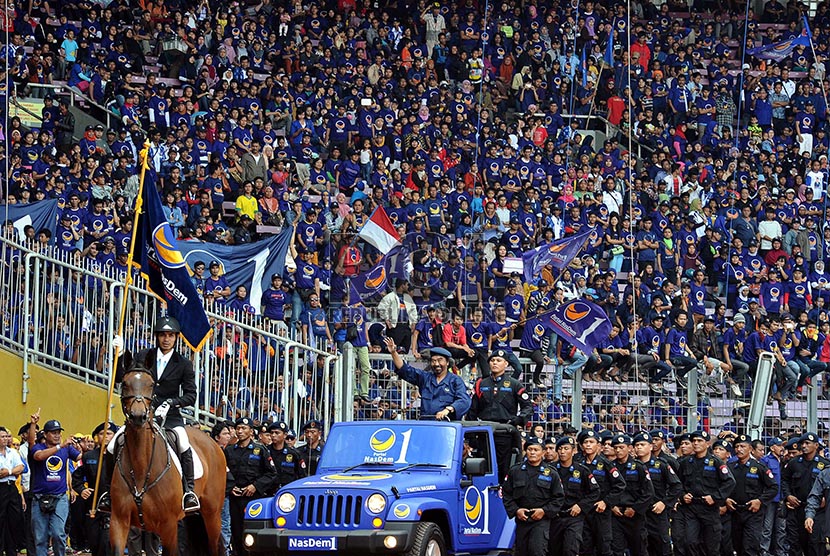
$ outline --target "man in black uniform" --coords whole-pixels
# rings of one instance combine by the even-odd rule
[[[613,521],[613,553],[623,555],[627,547],[632,556],[647,556],[646,514],[651,509],[654,498],[654,490],[649,473],[645,465],[631,456],[631,437],[623,434],[618,434],[611,440],[616,453],[616,464],[624,476],[626,483],[626,488],[619,498],[617,505],[612,507]]]
[[[611,508],[617,505],[620,497],[624,491],[626,486],[624,477],[618,470],[616,464],[601,454],[602,447],[599,436],[594,430],[584,430],[578,434],[577,439],[582,449],[582,456],[579,461],[587,467],[600,487],[600,496],[586,516],[581,553],[599,556],[610,556],[612,541],[612,521]]]
[[[301,470],[301,476],[308,476],[315,475],[317,471],[317,467],[325,444],[321,438],[323,425],[320,420],[312,419],[305,423],[302,428],[305,443],[296,448],[305,464],[305,468]]]
[[[586,515],[592,510],[600,495],[600,489],[590,470],[582,464],[573,460],[576,450],[576,442],[574,438],[567,436],[556,441],[556,448],[559,458],[555,466],[563,486],[565,497],[564,503],[558,518],[551,521],[549,548],[549,556],[576,556],[579,552],[582,543],[583,529]]]
[[[648,552],[650,556],[669,556],[671,552],[671,545],[669,535],[669,512],[674,506],[682,492],[682,485],[673,467],[663,459],[664,454],[653,455],[653,438],[650,433],[642,432],[633,437],[634,451],[638,460],[645,465],[648,470],[654,490],[655,499],[646,516],[646,523]]]
[[[92,435],[96,442],[95,448],[84,453],[81,459],[82,464],[72,473],[72,490],[83,500],[84,521],[86,536],[91,552],[94,556],[103,556],[110,553],[108,536],[109,528],[109,516],[104,513],[97,512],[94,518],[88,517],[93,505],[92,497],[97,476],[101,445],[107,445],[119,428],[114,422],[99,424],[93,431]],[[102,484],[98,491],[100,496],[105,491],[109,489],[109,485]],[[103,473],[101,479],[104,480]]]
[[[278,479],[274,489],[275,491],[293,481],[303,477],[302,473],[305,469],[306,465],[299,451],[286,445],[285,440],[285,436],[288,430],[287,424],[283,422],[272,423],[268,426],[271,442],[268,448],[270,454],[277,473]]]
[[[504,375],[508,364],[507,353],[503,350],[494,350],[489,357],[491,372],[490,376],[476,380],[470,411],[466,414],[468,420],[483,420],[509,424],[521,428],[532,417],[533,409],[531,399],[521,382],[510,376]],[[505,435],[496,435],[494,440],[498,461],[499,481],[503,482],[508,470],[511,452],[514,445],[513,437]]]
[[[679,510],[683,504],[682,500],[678,500],[671,512],[670,520],[671,524],[670,533],[675,556],[685,556],[690,553],[690,548],[686,540],[685,514]],[[687,433],[681,433],[673,437],[672,441],[675,448],[676,457],[674,469],[680,478],[680,462],[682,458],[693,454],[693,447]]]
[[[761,543],[766,505],[771,503],[778,491],[778,486],[771,470],[763,463],[752,456],[752,441],[747,435],[739,435],[733,443],[736,457],[728,463],[736,482],[732,495],[725,500],[732,519],[732,546],[738,555],[757,556],[762,555]]]
[[[543,462],[543,440],[537,437],[530,437],[525,444],[526,460],[510,469],[503,486],[503,501],[508,517],[515,518],[516,526],[514,556],[546,556],[548,544],[548,534],[551,520],[555,519],[562,506],[564,499],[563,488],[558,474],[555,469]]]
[[[181,464],[183,488],[184,492],[182,506],[186,514],[200,510],[200,503],[194,489],[193,457],[183,418],[179,410],[194,405],[197,395],[193,363],[174,349],[181,327],[177,320],[171,317],[158,317],[153,330],[156,340],[156,347],[140,351],[134,358],[126,351],[116,373],[115,382],[120,383],[125,373],[131,366],[130,361],[144,366],[155,379],[152,404],[155,418],[162,423],[166,430],[174,432],[177,439],[176,446]],[[114,453],[117,448],[117,442],[111,442],[105,454],[104,463],[108,479],[112,476],[115,463]],[[104,492],[98,502],[98,511],[110,512],[111,504],[109,492]],[[123,339],[116,337],[113,342],[118,348],[122,347]],[[116,438],[123,433],[123,428],[116,433]]]
[[[697,430],[687,434],[692,445],[693,454],[682,458],[680,462],[680,476],[684,493],[681,499],[680,513],[685,527],[685,539],[680,540],[688,547],[702,542],[702,554],[715,555],[720,552],[721,534],[721,520],[719,507],[731,493],[735,484],[735,480],[725,462],[714,456],[709,449],[709,435],[705,431]]]
[[[232,545],[237,553],[241,554],[243,550],[244,516],[245,508],[250,501],[258,497],[263,497],[274,491],[274,487],[278,479],[275,467],[267,448],[254,440],[255,429],[253,421],[248,418],[239,418],[235,424],[238,442],[225,449],[228,470],[234,477],[235,485],[231,492],[229,502]]]
[[[811,534],[804,527],[806,517],[805,510],[808,497],[814,482],[821,471],[830,466],[830,461],[818,454],[819,438],[817,434],[809,431],[799,439],[802,455],[788,461],[782,472],[781,483],[781,491],[787,510],[787,531],[791,555],[817,556],[824,553],[824,520],[825,508],[819,508],[814,518],[815,524]]]

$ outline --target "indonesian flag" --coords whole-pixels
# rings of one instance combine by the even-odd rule
[[[394,225],[383,208],[380,205],[374,212],[358,234],[359,237],[370,243],[382,253],[387,253],[394,247],[400,244],[399,237]]]

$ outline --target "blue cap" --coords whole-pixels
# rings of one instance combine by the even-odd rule
[[[652,439],[651,435],[647,432],[643,431],[635,435],[632,439],[632,444],[636,444],[640,442],[644,442],[651,443]]]
[[[565,436],[556,441],[556,447],[557,449],[562,446],[567,445],[574,447],[576,446],[576,442],[574,438],[570,436]]]
[[[768,447],[780,445],[785,444],[785,440],[779,437],[774,437],[770,439],[768,439],[766,444]]]
[[[631,443],[631,439],[628,435],[622,434],[616,434],[611,439],[612,446],[616,446],[621,444],[630,445]]]
[[[725,440],[717,440],[717,441],[713,443],[712,447],[714,448],[716,447],[720,447],[726,450],[728,452],[732,454],[733,450],[732,444]]]
[[[576,438],[579,443],[585,442],[584,441],[589,438],[592,438],[599,441],[599,435],[593,430],[589,429],[585,429],[578,433]]]
[[[806,432],[800,439],[801,442],[808,441],[812,442],[819,443],[821,442],[820,438],[816,433],[810,432]]]
[[[743,435],[738,435],[732,442],[733,446],[736,446],[741,443],[751,444],[752,440],[748,435],[742,434]]]
[[[267,428],[268,432],[280,431],[284,432],[288,432],[288,425],[284,422],[280,421],[269,424]]]
[[[438,347],[434,347],[429,349],[430,357],[435,356],[440,356],[444,357],[448,360],[452,358],[452,354],[444,348]]]
[[[488,361],[496,357],[507,359],[507,353],[506,351],[501,349],[497,349],[492,351],[489,356]]]
[[[529,446],[534,446],[532,445],[544,447],[544,440],[538,437],[534,436],[531,436],[526,439],[525,444],[525,449]]]
[[[666,435],[664,431],[659,429],[657,429],[649,432],[650,436],[654,439],[660,439],[665,441],[666,439]]]
[[[706,441],[710,439],[709,433],[703,430],[696,430],[688,433],[688,437],[691,441],[697,438],[700,438]]]
[[[247,426],[249,427],[253,426],[253,422],[249,418],[245,417],[241,417],[236,420],[235,425],[237,427],[241,425]]]

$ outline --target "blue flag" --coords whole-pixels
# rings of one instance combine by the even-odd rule
[[[37,232],[43,229],[47,229],[51,232],[54,244],[54,236],[57,226],[59,213],[58,200],[52,199],[26,204],[0,205],[0,215],[12,221],[18,235],[18,241],[22,240],[25,234],[24,230],[26,226],[31,225]]]
[[[604,56],[604,61],[607,66],[612,67],[614,66],[614,31],[613,26],[610,32],[606,49]]]
[[[390,250],[379,262],[375,267],[350,279],[350,305],[359,299],[361,303],[370,302],[386,293],[389,288],[394,286],[394,279],[409,279],[407,268],[409,260],[409,251],[404,245],[397,245]]]
[[[583,47],[581,55],[582,84],[582,88],[587,88],[588,74],[588,66],[586,56],[586,47]]]
[[[549,264],[555,268],[565,269],[581,250],[591,234],[591,230],[546,244],[527,252],[522,255],[524,280],[529,283],[534,281],[534,277],[539,275],[542,269]]]
[[[605,312],[599,306],[584,300],[573,300],[558,307],[550,316],[550,320],[557,333],[586,354],[590,354],[599,343],[610,335],[612,324]]]
[[[279,234],[257,242],[230,246],[196,241],[181,242],[179,246],[185,261],[190,269],[199,259],[208,266],[213,259],[220,263],[221,271],[233,292],[239,285],[248,288],[250,303],[256,314],[260,314],[260,303],[263,291],[270,288],[272,274],[283,274],[292,234],[292,228],[288,227]]]
[[[142,193],[143,209],[139,216],[136,231],[136,244],[138,248],[134,261],[147,280],[151,291],[166,303],[168,315],[179,321],[182,330],[181,335],[189,346],[195,350],[199,350],[210,335],[211,327],[195,287],[191,279],[174,233],[165,216],[155,182],[153,172],[147,171]]]
[[[797,37],[776,43],[747,50],[747,53],[759,59],[768,60],[779,62],[789,57],[798,46],[810,46],[812,39],[811,32],[806,17],[804,17],[802,33]]]

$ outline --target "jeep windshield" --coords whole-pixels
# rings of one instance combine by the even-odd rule
[[[427,462],[431,466],[449,468],[452,464],[457,432],[455,428],[432,422],[412,422],[390,423],[389,422],[358,424],[353,423],[335,428],[327,441],[318,468],[349,470],[393,465],[398,467]]]

